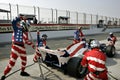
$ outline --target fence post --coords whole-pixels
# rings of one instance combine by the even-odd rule
[[[68,15],[69,19],[68,23],[70,23],[70,11],[68,11]]]
[[[117,24],[118,26],[118,18],[116,18]]]
[[[86,14],[84,12],[83,15],[84,24],[86,24]]]
[[[58,16],[58,12],[56,8],[56,25],[58,22],[58,17],[57,19]]]
[[[68,11],[66,9],[66,17],[68,17]]]
[[[34,10],[34,15],[36,15],[36,8],[37,7],[33,6]]]
[[[40,8],[38,6],[38,22],[41,23],[40,18]]]
[[[96,24],[98,24],[98,15],[96,15]]]
[[[51,12],[52,14],[51,13],[52,22],[53,24],[53,9],[51,7]]]
[[[10,14],[10,20],[12,20],[12,13],[11,8],[11,4],[9,2]]]
[[[17,5],[17,17],[19,14],[19,7],[17,3],[16,7]]]
[[[76,12],[76,24],[78,24],[78,12]]]
[[[112,16],[112,22],[113,24],[111,25],[114,25],[114,18]]]
[[[92,13],[91,15],[91,25],[92,23]]]
[[[119,25],[119,18],[117,18],[117,25]]]
[[[109,17],[110,22],[111,21],[111,17]]]
[[[68,25],[70,23],[70,13],[67,9],[66,12],[66,17],[68,17],[69,18],[68,21]]]
[[[66,10],[66,17],[68,17],[68,10]],[[67,21],[67,23],[68,23],[68,22]]]
[[[120,25],[120,18],[119,20],[119,27]]]
[[[105,15],[105,22],[106,26],[107,24],[108,20],[107,22],[107,17]]]

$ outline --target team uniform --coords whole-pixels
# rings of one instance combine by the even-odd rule
[[[21,67],[21,71],[24,72],[27,61],[26,53],[25,44],[27,44],[33,46],[32,42],[29,41],[28,36],[28,32],[23,32],[23,28],[20,24],[19,22],[22,20],[20,18],[16,18],[16,19],[12,21],[12,24],[14,31],[12,35],[12,44],[10,58],[9,62],[7,66],[4,71],[4,76],[8,74],[12,68],[14,66],[17,59],[19,56],[21,58],[21,62],[22,66]]]
[[[82,31],[76,30],[74,33],[74,38],[73,43],[76,43],[82,41],[82,37],[84,37],[84,35]]]
[[[81,65],[83,66],[87,66],[88,68],[89,73],[88,73],[84,79],[85,80],[108,80],[107,74],[107,70],[105,65],[106,59],[106,55],[97,48],[95,48],[91,50],[87,52],[86,52],[82,60]]]
[[[117,40],[118,39],[114,36],[109,36],[108,38],[108,42],[109,40],[111,44],[115,45],[115,43]]]
[[[37,60],[40,56],[41,58],[41,53],[39,52],[38,47],[40,47],[45,46],[46,48],[46,40],[41,39],[39,34],[41,33],[37,32],[37,44],[35,45],[37,45],[35,53],[33,60],[35,62],[39,61]]]

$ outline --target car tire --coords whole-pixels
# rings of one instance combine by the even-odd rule
[[[81,63],[82,58],[78,57],[74,57],[72,58],[68,61],[67,68],[67,73],[71,76],[79,78],[81,78],[85,76],[87,72],[87,68],[83,68],[80,63]]]
[[[106,53],[106,44],[102,43],[101,45],[100,43],[100,48],[103,53]]]
[[[106,48],[106,54],[108,57],[112,57],[116,54],[115,50],[115,47],[110,45],[109,44]]]

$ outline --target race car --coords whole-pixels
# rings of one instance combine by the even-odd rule
[[[40,47],[38,48],[42,56],[42,59],[44,63],[52,67],[55,66],[61,68],[63,71],[64,69],[64,72],[72,76],[77,77],[82,77],[86,74],[87,70],[87,68],[83,68],[80,63],[81,63],[82,58],[86,50],[87,52],[88,48],[86,47],[84,42],[82,41],[80,42],[75,44],[71,44],[71,45],[64,49],[59,49],[55,50],[47,49],[44,47]]]
[[[81,63],[82,57],[83,57],[85,52],[90,49],[90,45],[89,47],[91,41],[95,39],[90,39],[88,44],[87,46],[86,42],[82,41],[78,43],[74,44],[72,44],[66,48],[64,49],[59,49],[55,50],[47,49],[44,47],[40,47],[38,48],[42,56],[42,59],[45,64],[52,67],[55,66],[61,68],[63,71],[64,69],[64,72],[72,76],[77,77],[81,77],[85,76],[87,72],[87,68],[83,68],[80,63]],[[115,47],[112,45],[110,45],[106,46],[106,44],[102,44],[104,43],[100,44],[100,48],[102,52],[103,51],[108,57],[113,57],[115,54]]]

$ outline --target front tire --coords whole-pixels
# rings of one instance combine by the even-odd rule
[[[106,54],[108,57],[112,57],[116,54],[115,50],[115,47],[110,45],[109,44],[106,48]]]

